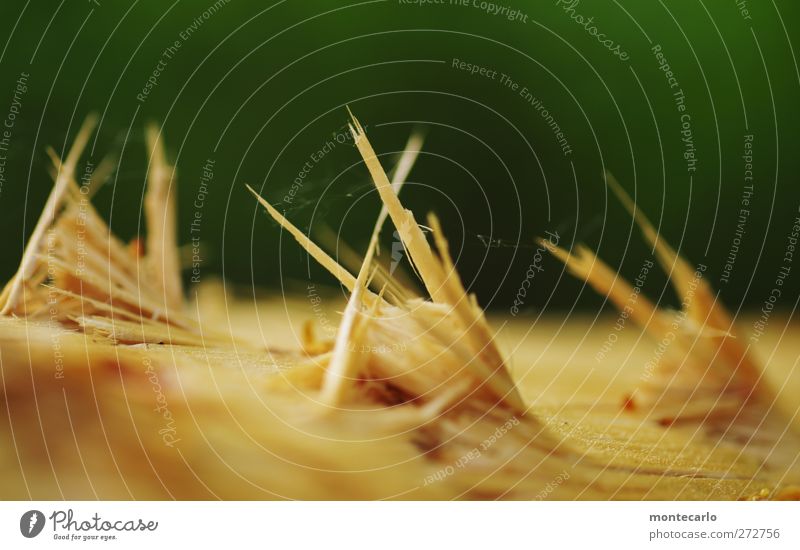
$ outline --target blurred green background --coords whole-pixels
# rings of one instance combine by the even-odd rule
[[[390,168],[414,127],[427,131],[424,151],[402,195],[422,223],[428,210],[440,215],[463,277],[485,307],[508,311],[537,252],[533,237],[558,230],[562,247],[584,242],[631,279],[651,253],[626,213],[604,185],[603,171],[613,172],[667,239],[693,263],[708,265],[707,275],[729,305],[760,308],[769,294],[785,256],[800,201],[800,79],[796,53],[800,4],[794,0],[594,1],[407,2],[395,0],[358,2],[206,0],[100,2],[3,2],[0,11],[2,34],[0,118],[17,108],[7,149],[0,199],[3,280],[11,276],[51,186],[45,146],[64,152],[87,113],[98,112],[101,126],[84,159],[97,163],[108,153],[120,156],[119,168],[94,201],[115,232],[128,239],[139,231],[147,160],[142,129],[149,120],[162,125],[169,155],[177,166],[181,242],[202,239],[201,279],[216,273],[237,284],[304,293],[308,280],[334,284],[255,204],[243,185],[249,182],[313,237],[326,225],[359,252],[364,249],[379,203],[356,149],[344,139],[348,104],[364,125],[386,168]],[[534,313],[546,307],[596,309],[603,301],[545,257],[520,310]],[[744,224],[737,230],[745,185],[745,139],[752,134],[753,193]],[[690,172],[681,135],[681,114],[688,114],[697,169]],[[673,304],[664,276],[650,274],[644,289],[655,298]],[[797,297],[800,264],[786,283],[779,305],[792,308]],[[672,89],[652,49],[659,44],[678,84]],[[213,160],[213,177],[198,204],[206,160]],[[621,60],[594,35],[601,33],[629,57]],[[454,59],[485,68],[484,75],[454,67]],[[525,87],[553,117],[547,119],[522,91]],[[679,112],[673,92],[682,88],[687,111]],[[391,250],[392,230],[384,231],[384,255]],[[301,173],[302,183],[291,200],[284,200]],[[203,217],[197,233],[190,232],[195,211]],[[18,92],[17,80],[28,73],[25,92]]]

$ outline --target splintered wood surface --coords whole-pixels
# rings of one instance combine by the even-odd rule
[[[763,465],[757,460],[743,460],[742,446],[728,442],[704,441],[698,426],[666,426],[648,421],[634,410],[626,410],[624,402],[642,378],[643,367],[653,356],[657,344],[635,325],[615,330],[618,317],[608,314],[594,316],[562,313],[532,316],[488,315],[502,349],[510,359],[510,368],[531,413],[561,439],[562,445],[579,450],[584,456],[574,463],[579,468],[581,460],[597,460],[608,463],[606,474],[628,471],[632,478],[651,486],[642,493],[639,487],[628,493],[624,488],[601,495],[589,490],[577,496],[596,498],[708,499],[763,498],[774,494],[774,482],[788,472],[782,472],[771,481],[757,479]],[[286,344],[302,346],[304,326],[336,319],[346,304],[346,297],[323,292],[324,299],[315,304],[303,297],[277,297],[246,301],[227,301],[212,298],[213,290],[201,294],[206,305],[213,304],[209,318],[223,321],[236,333],[274,349]],[[800,333],[800,324],[780,312],[771,318],[772,329],[760,337],[753,351],[763,361],[766,383],[775,390],[775,405],[796,428],[800,427],[800,364],[800,342],[794,336]],[[736,322],[743,327],[750,327],[757,318],[745,315]],[[783,494],[784,498],[798,495],[791,489]],[[546,497],[559,498],[555,490]]]
[[[622,404],[625,396],[641,381],[644,364],[653,357],[657,343],[635,325],[629,324],[621,331],[614,328],[618,316],[611,311],[599,315],[556,313],[513,316],[490,312],[488,316],[501,348],[510,358],[510,367],[524,397],[534,406],[551,408],[569,404],[587,407],[594,403]],[[333,289],[315,286],[315,295],[321,297],[318,303],[312,303],[306,295],[276,296],[266,293],[256,293],[257,298],[225,299],[218,282],[200,286],[199,294],[203,307],[198,310],[205,322],[220,331],[229,330],[255,344],[273,349],[302,347],[305,324],[312,323],[320,336],[332,337],[348,297]],[[770,319],[770,329],[760,337],[753,351],[764,366],[764,376],[777,395],[776,406],[796,423],[800,423],[800,321],[791,318],[787,312],[776,312]],[[746,314],[736,321],[744,335],[758,317]],[[612,333],[617,339],[609,348],[608,343]]]
[[[281,484],[258,464],[274,467],[275,454],[286,460],[287,446],[274,444],[275,417],[294,430],[307,424],[293,417],[312,414],[302,408],[283,408],[284,391],[276,391],[269,381],[291,372],[299,359],[291,351],[303,345],[306,323],[339,318],[346,299],[323,291],[323,301],[313,305],[304,297],[224,298],[217,285],[204,285],[195,308],[204,326],[237,335],[228,345],[195,346],[144,344],[123,347],[70,331],[11,319],[0,321],[0,363],[9,415],[3,415],[2,498],[381,498],[399,496],[404,498],[711,499],[794,497],[791,471],[764,472],[762,463],[743,452],[738,441],[707,439],[696,426],[663,426],[623,407],[626,394],[634,387],[655,344],[635,327],[627,327],[602,362],[594,358],[615,323],[614,317],[544,315],[539,319],[490,316],[502,349],[509,355],[514,377],[529,408],[527,415],[543,427],[524,436],[526,446],[551,437],[554,443],[546,452],[489,464],[486,476],[505,466],[516,472],[506,490],[482,489],[483,479],[470,477],[459,493],[433,491],[467,474],[468,466],[452,466],[488,440],[462,450],[449,460],[411,448],[406,460],[424,459],[436,466],[410,475],[394,453],[376,446],[373,465],[380,472],[375,490],[340,481],[328,486],[312,485],[340,474],[307,471],[317,458],[290,453],[298,468],[280,468]],[[778,389],[777,406],[797,424],[799,414],[797,362],[800,351],[797,340],[779,334],[797,334],[798,325],[776,315],[773,330],[763,336],[756,352],[768,358],[769,385]],[[308,452],[342,452],[335,446],[317,440]],[[518,492],[512,486],[539,477],[534,491]],[[558,458],[558,469],[543,468],[543,461]],[[81,373],[84,364],[92,365],[90,377]],[[163,404],[171,412],[168,417],[157,410]],[[404,490],[393,494],[383,490],[399,486]]]
[[[635,220],[654,255],[647,268],[664,270],[681,305],[677,312],[660,307],[580,243],[567,248],[539,239],[546,251],[624,314],[625,329],[616,330],[617,317],[487,315],[462,283],[436,216],[429,212],[424,229],[398,196],[422,144],[421,136],[412,134],[389,179],[359,122],[351,116],[352,139],[383,203],[363,256],[342,244],[342,258],[333,258],[251,187],[249,191],[284,232],[341,283],[341,291],[327,292],[312,286],[294,296],[252,298],[253,293],[226,294],[222,284],[209,281],[184,293],[175,225],[174,170],[168,163],[160,134],[152,127],[146,132],[150,161],[145,201],[146,237],[122,243],[86,198],[97,189],[79,187],[73,173],[96,120],[88,118],[63,162],[52,154],[54,186],[16,272],[0,295],[0,498],[13,499],[646,499],[800,499],[800,450],[797,324],[774,312],[759,342],[750,342],[751,321],[733,318],[719,301],[701,266],[693,266],[666,243],[618,183],[608,175],[606,182]],[[392,221],[408,262],[394,273],[378,248],[381,229]]]

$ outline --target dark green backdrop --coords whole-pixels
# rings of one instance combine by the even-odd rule
[[[96,203],[115,231],[128,238],[138,231],[146,160],[142,128],[148,120],[162,124],[167,147],[178,168],[181,240],[191,243],[191,220],[201,211],[202,278],[221,272],[232,282],[304,291],[307,279],[331,283],[292,242],[256,206],[243,184],[251,183],[301,227],[315,233],[324,223],[361,251],[379,204],[355,148],[335,140],[346,128],[348,104],[359,117],[388,168],[414,126],[427,129],[425,150],[402,196],[421,221],[430,209],[441,216],[461,271],[484,305],[507,311],[536,253],[533,237],[557,229],[565,246],[584,241],[631,278],[650,254],[623,209],[605,189],[602,171],[611,170],[661,229],[661,233],[694,263],[708,264],[708,276],[729,304],[760,308],[774,286],[800,205],[800,79],[796,53],[800,4],[794,0],[636,0],[567,2],[510,0],[427,3],[397,1],[335,2],[288,0],[284,2],[225,1],[31,2],[16,0],[1,3],[0,118],[15,109],[0,198],[3,279],[11,275],[50,187],[45,146],[64,151],[88,112],[102,116],[98,136],[86,158],[96,162],[112,151],[122,159],[113,180],[97,195]],[[596,308],[601,302],[550,259],[543,259],[522,311],[554,306]],[[737,233],[745,182],[745,135],[752,135],[753,193],[744,224]],[[683,154],[681,114],[687,114],[696,161],[693,173]],[[800,269],[796,266],[780,299],[783,307],[795,305]],[[213,160],[213,176],[198,208],[196,201],[207,159]],[[678,84],[672,88],[652,49],[658,44]],[[644,288],[660,297],[666,278],[650,275]],[[307,161],[304,177],[291,202],[283,201]],[[485,68],[484,75],[454,67],[454,59]],[[28,72],[27,90],[13,98],[20,74]],[[549,119],[521,91],[524,86],[548,112]],[[679,111],[673,92],[683,89],[686,111]],[[316,153],[328,140],[335,144],[319,158]],[[391,231],[387,231],[384,250],[391,250]],[[721,282],[727,257],[730,278]],[[151,75],[156,84],[144,91]]]

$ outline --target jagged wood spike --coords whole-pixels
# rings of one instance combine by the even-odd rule
[[[424,142],[424,137],[423,133],[419,131],[414,131],[409,137],[400,159],[395,167],[391,182],[392,189],[396,195],[399,195],[418,157]],[[374,230],[379,234],[389,214],[387,206],[383,204]]]
[[[176,185],[173,185],[175,169],[168,164],[158,127],[154,124],[149,124],[146,130],[146,141],[150,157],[144,205],[147,227],[146,254],[145,258],[148,269],[158,287],[158,293],[163,300],[168,317],[172,311],[179,311],[183,306],[183,294],[179,253],[177,242]]]
[[[31,272],[35,266],[37,255],[46,231],[55,221],[63,205],[63,198],[69,191],[77,163],[97,123],[97,118],[96,114],[89,114],[81,126],[60,170],[42,213],[25,248],[18,270],[6,286],[0,296],[0,315],[6,315],[12,312],[18,304],[24,286]]]
[[[760,378],[759,370],[744,344],[737,338],[733,320],[721,304],[707,280],[703,277],[696,277],[696,270],[666,242],[612,174],[606,172],[606,182],[623,205],[635,219],[648,243],[653,246],[662,268],[667,274],[681,301],[687,317],[700,327],[708,326],[726,335],[719,340],[719,352],[727,361],[741,385],[754,387]]]
[[[361,313],[362,303],[362,295],[367,285],[367,279],[374,254],[378,235],[373,234],[371,241],[351,295],[345,308],[321,391],[321,400],[331,406],[339,405],[346,391],[351,385],[365,359],[365,354],[360,351],[361,334],[368,319]]]
[[[81,189],[76,180],[72,176],[69,192],[75,198],[79,200],[83,198],[90,201],[94,196],[112,176],[118,162],[117,156],[108,153],[91,173],[91,184],[86,192]],[[48,146],[46,152],[52,163],[51,172],[51,177],[55,183],[59,173],[62,169],[62,162],[56,151],[52,147]]]
[[[406,182],[411,171],[417,160],[424,142],[424,134],[420,131],[413,131],[409,137],[405,145],[401,156],[393,170],[391,181],[392,190],[399,195]],[[388,208],[383,204],[375,227],[380,231],[385,223],[388,216]]]
[[[250,186],[246,184],[246,187],[257,200],[267,211],[274,220],[291,234],[295,238],[302,248],[308,252],[319,264],[327,270],[343,284],[352,293],[356,287],[356,278],[337,262],[287,219],[262,197]]]
[[[424,141],[424,137],[422,131],[414,131],[409,137],[400,158],[395,166],[392,178],[392,187],[395,193],[399,194],[407,179],[417,159]],[[322,225],[319,236],[324,244],[327,243],[328,248],[335,248],[339,251],[339,255],[347,267],[355,269],[354,265],[361,263],[362,259],[345,243],[339,243],[333,231],[326,225]],[[380,286],[389,285],[389,294],[400,300],[409,298],[414,293],[400,282],[397,277],[391,276],[379,263],[374,282]],[[382,204],[379,215],[373,230],[373,234],[380,234],[388,215],[387,205]],[[376,255],[380,250],[380,244],[379,239],[376,243]]]
[[[346,269],[357,272],[364,257],[358,253],[345,242],[337,240],[337,235],[327,224],[319,223],[315,231],[316,240],[328,250],[336,250],[336,257]],[[383,288],[384,284],[387,288],[386,294],[388,301],[396,304],[417,295],[410,289],[401,283],[395,275],[389,273],[387,269],[379,263],[376,257],[375,262],[376,273],[374,279],[370,281],[369,287],[379,286]]]
[[[409,137],[400,159],[395,167],[391,182],[392,189],[395,195],[399,195],[418,157],[424,142],[424,137],[421,131],[414,131]],[[381,209],[373,231],[373,235],[379,235],[389,214],[387,205],[382,201]],[[407,295],[410,292],[400,284],[400,282],[388,274],[385,276],[381,277],[381,284],[388,283],[394,287],[399,287],[402,292]],[[376,240],[376,249],[379,254],[379,240]]]
[[[358,120],[351,113],[352,121],[349,127],[355,143],[370,173],[382,200],[388,211],[404,245],[409,253],[410,260],[419,273],[428,292],[434,302],[444,303],[441,287],[443,276],[424,234],[415,220],[412,212],[404,209],[392,187],[385,172],[382,167]]]
[[[686,313],[695,320],[702,323],[710,321],[716,324],[731,324],[730,318],[719,308],[714,308],[715,297],[710,285],[703,279],[693,284],[696,270],[684,258],[679,255],[659,233],[642,211],[610,172],[605,172],[605,179],[607,184],[636,222],[647,242],[652,246],[662,268],[666,272],[678,295],[681,300],[692,290],[695,297],[689,305]],[[712,318],[708,320],[708,312],[714,309]]]
[[[420,227],[409,210],[404,209],[359,122],[350,111],[351,119],[350,129],[357,147],[370,173],[382,200],[413,260],[434,303],[447,305],[463,325],[466,339],[477,360],[468,361],[464,366],[494,395],[499,398],[515,411],[524,414],[526,408],[507,371],[482,313],[471,308],[469,300],[454,270],[443,236],[438,234],[441,259],[435,256]]]
[[[376,270],[368,277],[369,271],[376,253],[381,230],[387,216],[386,205],[381,210],[373,228],[367,250],[358,275],[355,286],[345,309],[321,392],[321,400],[332,406],[339,405],[348,386],[348,381],[353,380],[364,361],[364,354],[359,352],[361,333],[370,320],[361,313],[363,290],[369,287]],[[412,148],[403,153],[395,175],[395,193],[400,190],[419,152],[422,143],[412,135],[410,141]],[[373,304],[373,316],[376,312],[387,285],[384,285]]]
[[[527,409],[506,367],[505,361],[497,348],[495,337],[485,319],[483,312],[470,300],[456,271],[455,266],[449,253],[449,248],[437,217],[431,213],[428,218],[445,274],[443,286],[455,313],[466,328],[466,335],[477,356],[484,360],[485,365],[475,362],[469,363],[481,380],[485,380],[495,395],[501,398],[515,410],[522,413]]]
[[[668,352],[683,359],[665,363],[660,359],[652,372],[646,369],[646,376],[642,385],[648,406],[654,407],[654,411],[670,411],[671,422],[677,417],[692,418],[715,411],[737,415],[738,405],[743,405],[756,395],[763,401],[763,390],[756,390],[761,374],[735,336],[733,324],[728,315],[716,301],[709,284],[696,276],[695,270],[670,247],[611,175],[607,174],[608,184],[639,225],[646,239],[653,247],[660,264],[670,277],[682,302],[684,321],[678,321],[640,294],[634,307],[627,302],[634,288],[583,245],[577,245],[575,254],[568,252],[545,239],[538,239],[539,243],[565,264],[573,275],[585,281],[599,293],[608,297],[620,311],[627,310],[633,320],[659,340],[674,332]],[[696,396],[695,406],[689,407],[685,400]],[[674,329],[676,321],[680,327]]]
[[[662,319],[657,307],[640,292],[634,305],[629,304],[629,298],[634,292],[631,284],[598,257],[587,247],[583,245],[576,245],[573,254],[563,249],[544,238],[538,238],[537,242],[565,265],[574,276],[586,282],[599,294],[607,297],[621,311],[628,307],[631,319],[644,328],[657,335],[667,328],[667,323]]]

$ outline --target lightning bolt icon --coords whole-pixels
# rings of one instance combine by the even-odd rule
[[[394,231],[394,240],[392,243],[391,255],[390,274],[393,274],[399,263],[402,259],[403,255],[404,247],[398,231]]]
[[[31,533],[38,520],[38,515],[35,511],[31,513],[29,529],[29,534]]]

